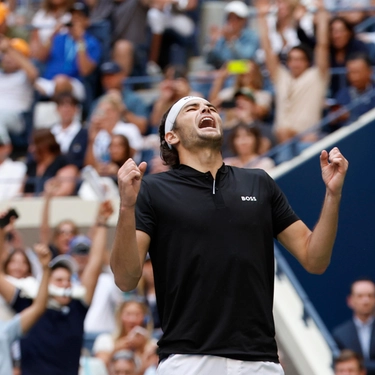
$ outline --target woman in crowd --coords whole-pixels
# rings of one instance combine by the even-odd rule
[[[36,12],[31,22],[33,29],[31,33],[30,41],[32,56],[36,62],[42,63],[45,62],[48,56],[49,47],[55,35],[61,31],[71,20],[71,15],[69,11],[74,0],[44,0],[41,5],[41,9]]]
[[[229,75],[227,67],[222,68],[218,73],[213,83],[209,97],[209,101],[216,106],[219,107],[224,103],[229,102],[233,102],[235,94],[243,88],[250,89],[255,97],[256,105],[256,113],[258,119],[263,119],[270,113],[272,102],[272,96],[270,92],[263,90],[263,77],[258,64],[251,60],[247,60],[247,72],[237,75],[233,86],[225,88],[223,88],[225,82]]]
[[[119,307],[116,317],[117,325],[116,330],[113,334],[109,333],[105,333],[98,336],[94,343],[93,350],[94,355],[99,358],[108,366],[111,358],[114,353],[120,350],[129,350],[135,353],[141,361],[146,352],[146,349],[150,341],[152,329],[152,323],[147,305],[141,302],[134,300],[128,300]]]
[[[247,124],[239,123],[232,131],[229,137],[229,144],[235,156],[224,159],[225,164],[243,168],[261,168],[268,172],[276,165],[270,157],[260,157],[259,149],[260,149],[262,140],[260,131],[258,128],[246,125]]]
[[[55,192],[55,196],[66,196],[71,195],[75,192],[76,184],[76,179],[78,176],[78,169],[75,165],[69,164],[65,156],[61,154],[60,147],[55,138],[49,129],[38,129],[33,132],[31,144],[29,149],[31,158],[27,163],[27,176],[23,191],[26,195],[40,195],[44,190],[44,185],[47,180],[53,177],[56,177],[59,189]]]

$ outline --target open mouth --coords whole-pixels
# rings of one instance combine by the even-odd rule
[[[215,128],[215,122],[213,118],[211,117],[203,117],[200,121],[198,127],[201,128]]]

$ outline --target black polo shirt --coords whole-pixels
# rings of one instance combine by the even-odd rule
[[[164,336],[159,340],[159,355],[163,357],[173,354],[207,354],[242,360],[278,362],[273,315],[274,265],[273,238],[298,219],[290,207],[285,197],[274,181],[263,170],[243,169],[223,165],[218,171],[215,182],[210,172],[202,173],[182,164],[170,172],[146,176],[143,180],[137,202],[136,221],[137,229],[147,233],[151,238],[149,251],[154,270],[157,301]]]

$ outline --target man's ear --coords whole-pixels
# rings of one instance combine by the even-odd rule
[[[165,134],[165,139],[168,144],[175,146],[179,141],[179,139],[177,135],[174,131],[170,131]]]

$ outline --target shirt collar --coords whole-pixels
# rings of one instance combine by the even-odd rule
[[[210,171],[206,172],[201,172],[187,165],[183,164],[180,164],[172,170],[176,171],[178,174],[186,176],[202,176],[211,175]],[[227,166],[223,163],[221,167],[218,169],[218,173],[221,174],[226,174],[228,171],[228,166]]]
[[[373,325],[374,321],[375,318],[372,315],[366,322],[362,322],[359,318],[358,319],[355,315],[353,319],[354,320],[354,324],[359,328],[365,327],[369,327]]]

